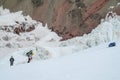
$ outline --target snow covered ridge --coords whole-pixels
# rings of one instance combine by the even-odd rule
[[[19,34],[21,32],[28,32],[34,29],[35,29],[35,24],[36,24],[38,23],[34,20],[32,20],[30,16],[24,16],[22,15],[22,11],[11,13],[13,12],[11,12],[7,9],[3,9],[3,7],[0,7],[0,29],[3,30],[7,31],[8,32],[13,32]]]
[[[61,44],[61,46],[68,46],[72,45],[79,46],[83,46],[80,48],[86,48],[98,45],[102,43],[104,43],[112,41],[116,41],[120,40],[120,16],[116,15],[116,13],[110,12],[106,15],[106,18],[101,20],[101,23],[93,30],[92,31],[92,32],[88,34],[84,34],[83,36],[74,38],[72,39],[66,40],[68,41],[63,41]]]
[[[15,34],[11,32],[7,32],[2,30],[0,30],[0,36],[1,34],[0,39],[0,48],[6,47],[13,48],[21,48],[30,46],[34,46],[35,44],[36,42],[36,45],[38,41],[39,42],[43,43],[43,44],[52,40],[54,41],[58,41],[62,38],[60,37],[55,33],[50,31],[52,30],[50,30],[46,27],[47,28],[43,27],[42,28],[42,24],[38,24],[35,29],[36,30],[34,30],[30,32],[22,33],[19,35]]]
[[[0,24],[1,22],[0,26],[7,25],[13,25],[17,24],[16,21],[18,21],[20,23],[24,22],[28,22],[29,24],[36,23],[36,21],[35,20],[31,20],[33,19],[28,15],[29,16],[24,16],[22,13],[22,11],[14,12],[10,12],[9,9],[3,9],[2,5],[0,8]]]
[[[5,47],[14,48],[20,48],[28,46],[33,46],[33,43],[34,45],[37,41],[41,41],[41,40],[45,42],[46,41],[48,41],[52,39],[55,41],[57,40],[58,41],[62,38],[60,37],[55,33],[48,29],[47,24],[44,28],[42,25],[43,24],[34,20],[31,20],[33,19],[29,16],[23,16],[22,11],[16,12],[11,12],[7,9],[3,9],[3,7],[0,7],[0,36],[1,34],[0,39],[0,46],[1,48]],[[46,37],[49,35],[47,34],[52,35],[54,36],[50,36],[50,38],[48,39],[44,39],[46,40],[42,39]],[[21,32],[26,32],[24,33]],[[20,35],[17,35],[18,34]]]

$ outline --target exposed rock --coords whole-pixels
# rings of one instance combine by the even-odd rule
[[[104,7],[104,5],[110,0],[99,0],[101,1],[98,0],[97,1],[93,3],[90,7],[88,7],[84,15],[83,14],[83,18],[85,21],[88,17],[89,19],[89,16],[93,15],[95,13],[103,7]]]
[[[17,22],[18,24],[17,25],[7,26],[2,26],[1,30],[8,31],[6,32],[11,32],[15,33],[19,35],[21,33],[25,32],[29,32],[35,29],[35,24],[31,24],[31,25],[27,23],[24,23],[24,22],[21,24],[19,24],[19,22]]]

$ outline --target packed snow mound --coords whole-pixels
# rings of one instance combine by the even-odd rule
[[[8,9],[3,9],[3,6],[1,6],[0,9],[0,15],[3,15],[11,13],[10,12],[10,10]]]

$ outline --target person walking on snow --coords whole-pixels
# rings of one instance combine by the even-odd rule
[[[14,59],[12,55],[10,59],[9,58],[10,64],[10,66],[13,66],[14,62]]]
[[[30,50],[30,51],[26,53],[26,55],[28,58],[27,64],[28,62],[29,64],[32,59],[33,54],[34,54],[32,50]]]

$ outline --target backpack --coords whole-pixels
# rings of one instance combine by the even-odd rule
[[[34,55],[34,54],[32,50],[26,53],[27,58],[28,57],[31,57],[29,56]]]
[[[111,43],[110,43],[108,47],[113,47],[117,45],[115,44],[117,43],[113,42]]]

